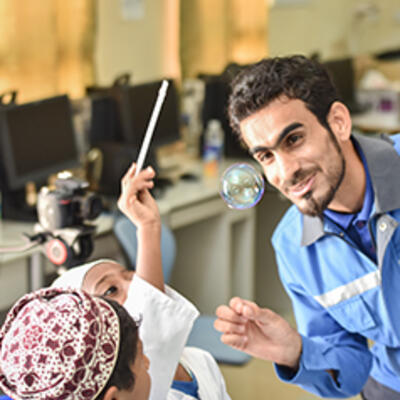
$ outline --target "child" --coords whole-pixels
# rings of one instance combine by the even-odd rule
[[[143,341],[144,351],[150,360],[150,375],[152,379],[151,399],[158,400],[167,398],[166,394],[168,391],[168,399],[231,399],[226,391],[225,383],[217,364],[210,354],[200,349],[186,347],[183,351],[176,336],[176,330],[186,327],[188,336],[198,312],[192,314],[192,318],[183,318],[182,311],[175,304],[177,298],[184,300],[181,296],[164,284],[161,261],[161,223],[157,205],[148,190],[153,186],[154,171],[150,168],[145,170],[135,177],[135,164],[133,164],[121,181],[121,194],[118,205],[122,212],[137,226],[138,252],[136,273],[127,270],[122,266],[110,260],[100,260],[69,270],[54,282],[53,286],[81,288],[92,294],[101,295],[114,300],[123,305],[134,318],[141,316],[140,336]],[[175,361],[167,354],[175,349]]]
[[[91,296],[80,290],[47,288],[25,295],[11,309],[0,332],[0,388],[13,399],[61,400],[74,399],[113,399],[130,398],[148,400],[150,388],[150,378],[148,373],[149,361],[143,354],[141,341],[138,337],[138,327],[125,309],[113,301]]]

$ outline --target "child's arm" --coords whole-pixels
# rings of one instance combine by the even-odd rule
[[[161,255],[161,222],[157,203],[151,195],[149,191],[154,185],[152,180],[155,175],[154,170],[150,167],[143,170],[135,177],[136,164],[134,162],[121,181],[121,194],[118,203],[119,209],[136,225],[137,229],[138,252],[136,264],[136,274],[143,279],[160,290],[164,292],[164,285]]]

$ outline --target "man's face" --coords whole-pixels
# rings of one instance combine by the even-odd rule
[[[243,120],[240,124],[242,137],[252,155],[260,164],[268,181],[299,208],[302,213],[314,216],[322,213],[332,200],[343,178],[345,169],[345,161],[337,141],[306,107],[303,101],[296,99],[278,98],[259,111]]]
[[[123,266],[117,263],[102,263],[97,265],[96,265],[87,272],[82,285],[82,289],[93,295],[103,296],[117,302],[121,305],[125,303],[127,296],[128,290],[134,274],[134,271],[129,271]]]

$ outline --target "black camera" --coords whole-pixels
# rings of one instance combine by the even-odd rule
[[[40,191],[38,196],[37,209],[39,222],[44,230],[51,231],[74,226],[80,226],[84,225],[85,220],[92,220],[98,217],[102,210],[102,203],[100,197],[93,193],[87,193],[88,183],[75,177],[70,176],[66,178],[58,178],[55,182],[55,189],[51,190],[47,187],[43,187]]]
[[[93,193],[87,192],[88,184],[87,182],[74,177],[70,174],[59,175],[55,183],[55,190],[45,186],[39,192],[37,204],[37,208],[39,223],[35,225],[35,230],[41,237],[42,248],[45,254],[53,264],[70,268],[83,262],[91,255],[93,248],[93,238],[96,229],[94,225],[85,222],[97,218],[102,210],[102,203],[100,197]]]

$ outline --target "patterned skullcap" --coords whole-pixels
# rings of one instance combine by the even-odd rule
[[[103,299],[91,296],[82,291],[71,289],[47,288],[25,295],[12,307],[0,332],[0,387],[4,392],[15,400],[22,399],[53,400],[80,399],[94,399],[106,385],[114,369],[119,350],[120,330],[119,319],[113,308]]]

